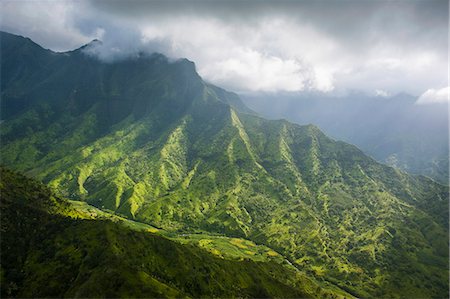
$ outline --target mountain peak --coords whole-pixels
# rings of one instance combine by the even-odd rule
[[[98,46],[102,46],[103,44],[102,40],[94,39],[89,42],[90,43],[85,44],[82,46],[74,50],[68,52],[75,52],[79,51],[92,49]]]
[[[26,48],[32,51],[37,51],[41,50],[50,51],[50,50],[44,48],[29,38],[24,36],[18,35],[3,31],[0,31],[1,53],[3,57],[7,54],[10,54],[6,53],[9,49],[13,53],[20,48]]]
[[[90,46],[103,45],[103,42],[101,40],[97,39],[93,39],[92,41],[85,45],[86,46]]]

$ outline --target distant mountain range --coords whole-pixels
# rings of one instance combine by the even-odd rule
[[[448,187],[422,176],[413,176],[377,162],[352,145],[328,138],[314,125],[300,126],[283,120],[273,121],[262,118],[244,105],[237,95],[204,82],[197,72],[193,63],[185,59],[172,62],[160,54],[143,54],[120,61],[105,63],[85,53],[85,48],[63,53],[56,53],[42,48],[28,39],[6,33],[1,33],[2,74],[1,161],[4,166],[27,174],[44,182],[61,197],[87,202],[111,216],[131,219],[175,238],[180,238],[226,260],[229,253],[252,260],[257,256],[252,246],[264,246],[288,264],[295,266],[310,286],[281,277],[279,268],[260,270],[275,277],[269,286],[265,276],[243,284],[255,290],[242,294],[253,297],[279,296],[336,297],[448,297]],[[178,292],[193,295],[230,297],[240,293],[226,290],[241,279],[230,272],[243,266],[236,263],[229,267],[210,267],[208,277],[226,276],[216,294],[201,284],[195,292],[172,275],[154,281],[148,278],[153,268],[143,263],[141,281],[145,286],[173,281],[164,296],[177,296]],[[103,234],[95,231],[113,230],[111,252],[116,257],[133,252],[146,238],[122,231],[121,227],[102,228],[106,223],[94,221],[88,232],[103,238]],[[42,279],[50,270],[43,266],[48,261],[32,251],[19,259],[31,259],[33,267],[24,266],[30,275],[25,282],[38,285],[36,291],[26,289],[17,295],[47,296],[40,292]],[[77,250],[73,243],[85,229],[74,228],[71,234],[51,234],[49,238],[65,245],[55,249],[59,256],[67,250]],[[136,281],[135,271],[143,251],[136,249],[136,257],[130,253],[129,283]],[[27,243],[30,237],[20,232],[20,223],[12,221],[9,229],[11,237]],[[2,276],[12,280],[21,267],[4,264],[2,258]],[[66,294],[89,297],[87,290],[74,282]],[[234,250],[215,241],[215,237],[234,238]],[[113,274],[125,264],[112,264],[103,270]],[[21,178],[12,186],[2,182],[6,189],[20,190]],[[115,295],[114,291],[101,289],[92,296]],[[178,246],[175,256],[183,255],[183,260],[192,258]],[[20,201],[21,196],[13,192],[9,202]],[[59,261],[65,268],[69,263],[64,255]],[[37,217],[24,212],[23,217],[33,221]],[[175,246],[160,240],[170,251]],[[51,276],[57,284],[64,276]],[[92,270],[82,275],[101,275]],[[285,285],[295,286],[291,290],[282,291]],[[154,239],[151,246],[158,246],[159,239]],[[195,259],[189,267],[198,267]]]
[[[332,137],[355,144],[379,161],[411,173],[426,175],[447,185],[449,184],[449,138],[448,103],[416,104],[417,98],[407,94],[400,94],[388,97],[374,96],[369,96],[361,92],[352,92],[345,96],[334,96],[318,93],[297,93],[257,94],[243,96],[244,102],[250,107],[264,116],[270,118],[284,118],[300,124],[314,123]]]

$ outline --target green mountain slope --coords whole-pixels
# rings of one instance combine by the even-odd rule
[[[270,261],[258,262],[251,259],[235,260],[218,257],[192,245],[183,245],[146,231],[140,231],[128,228],[124,223],[111,221],[111,219],[85,219],[83,213],[70,203],[51,194],[48,188],[25,177],[1,168],[1,198],[0,207],[2,215],[1,269],[2,297],[60,297],[94,298],[105,297],[131,297],[135,298],[162,297],[297,297],[323,297],[336,298],[346,294],[337,290],[324,290],[303,275],[277,262]]]
[[[314,126],[298,126],[285,121],[268,121],[253,114],[232,94],[203,82],[192,63],[185,60],[170,62],[161,55],[144,55],[113,63],[103,63],[83,53],[83,49],[57,54],[29,45],[11,51],[1,49],[6,57],[22,57],[32,47],[37,56],[49,62],[44,67],[27,64],[22,71],[13,65],[2,65],[2,73],[15,83],[2,85],[2,103],[22,102],[3,113],[1,163],[37,177],[69,198],[81,199],[99,208],[178,234],[202,232],[245,238],[270,247],[288,257],[292,264],[320,280],[332,283],[356,296],[365,297],[448,297],[448,188],[423,177],[414,177],[378,163],[353,146],[330,139]]]
[[[304,92],[296,93],[277,93],[271,94],[265,93],[242,96],[243,101],[256,111],[269,118],[284,118],[300,124],[312,123],[319,126],[326,134],[356,145],[365,152],[382,162],[408,172],[426,175],[444,184],[449,185],[449,148],[448,103],[436,103],[425,105],[416,105],[417,97],[402,93],[391,97],[370,96],[360,92],[351,92],[345,96],[333,96],[326,93]]]

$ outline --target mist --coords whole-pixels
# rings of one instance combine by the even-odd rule
[[[24,35],[55,51],[66,51],[75,49],[95,39],[101,40],[102,44],[89,47],[88,53],[108,62],[133,56],[141,52],[160,52],[173,59],[186,58],[196,63],[199,74],[207,81],[238,93],[259,92],[302,92],[315,91],[336,94],[355,89],[371,94],[377,91],[390,95],[402,92],[420,95],[429,90],[440,90],[447,87],[448,1],[442,1],[341,1],[337,2],[321,1],[261,1],[257,2],[243,1],[104,1],[49,2],[39,1],[28,2],[2,1],[1,30]]]
[[[360,91],[352,91],[337,96],[319,92],[249,93],[241,96],[247,106],[263,116],[272,119],[285,119],[302,125],[315,124],[327,134],[337,140],[341,140],[354,144],[379,161],[412,173],[428,175],[444,183],[448,183],[449,140],[448,113],[449,105],[447,100],[448,94],[442,96],[438,102],[435,98],[435,94],[449,92],[448,91],[428,91],[429,95],[418,97],[403,93],[390,96],[382,95],[369,95]]]

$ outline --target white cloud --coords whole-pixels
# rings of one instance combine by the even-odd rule
[[[101,38],[104,44],[96,53],[105,60],[115,59],[141,51],[158,51],[173,58],[185,57],[195,62],[199,73],[206,80],[234,91],[290,91],[313,90],[338,92],[347,89],[358,89],[371,93],[378,89],[390,95],[402,91],[418,95],[430,87],[447,85],[447,69],[448,61],[446,44],[448,19],[442,27],[442,17],[436,14],[442,11],[442,1],[435,6],[418,3],[366,2],[350,1],[348,5],[329,3],[316,5],[305,1],[287,1],[276,5],[266,2],[256,5],[252,1],[232,4],[225,2],[162,2],[140,1],[87,2],[81,1],[1,1],[1,29],[27,36],[46,47],[56,50],[71,50],[95,38]]]
[[[225,59],[205,66],[200,69],[200,73],[210,80],[214,82],[232,87],[238,91],[278,91],[282,90],[291,91],[299,91],[304,90],[308,75],[304,68],[298,61],[291,59],[284,60],[278,57],[263,54],[257,51],[249,49],[241,49],[242,53],[234,58]]]
[[[387,97],[391,95],[387,92],[387,91],[379,89],[376,89],[375,91],[375,95],[379,97]]]
[[[186,17],[180,20],[181,24],[165,22],[145,26],[142,30],[142,41],[149,43],[160,42],[164,41],[166,45],[165,53],[173,57],[187,57],[196,63],[199,73],[207,80],[235,91],[300,91],[306,89],[315,89],[326,91],[333,89],[331,77],[327,70],[316,69],[302,59],[305,50],[299,47],[297,52],[287,50],[280,47],[281,43],[288,44],[293,35],[285,34],[283,38],[279,36],[293,25],[281,20],[262,20],[245,27],[239,27],[214,19],[194,19]],[[290,32],[300,38],[308,39],[297,32]],[[187,30],[191,34],[186,34]],[[317,39],[317,43],[321,42]]]
[[[450,87],[445,87],[441,89],[429,89],[420,96],[416,103],[417,104],[428,104],[443,103],[450,102],[449,95],[450,97]]]
[[[10,31],[33,39],[37,43],[56,51],[63,51],[72,50],[84,44],[97,37],[95,33],[101,34],[101,32],[94,32],[94,34],[85,34],[76,28],[75,23],[76,11],[81,9],[82,2],[77,3],[66,1],[2,1],[0,4],[0,15],[2,30]]]

